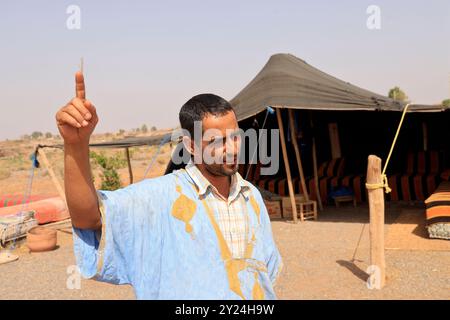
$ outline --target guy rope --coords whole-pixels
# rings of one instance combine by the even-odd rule
[[[365,183],[367,190],[372,190],[380,188],[384,188],[386,193],[390,193],[391,189],[388,184],[388,179],[386,174],[386,170],[390,160],[393,151],[401,128],[407,111],[410,104],[408,103],[403,110],[401,119],[398,126],[395,136],[393,141],[387,158],[385,163],[381,174],[382,178],[382,183],[374,184]]]

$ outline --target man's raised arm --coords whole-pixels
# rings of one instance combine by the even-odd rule
[[[95,108],[90,101],[86,100],[84,78],[82,72],[77,72],[75,76],[76,84],[76,97],[58,111],[56,115],[57,126],[61,135],[64,140],[64,177],[66,199],[73,226],[82,229],[99,229],[101,226],[101,220],[96,191],[93,183],[89,159],[89,143],[90,137],[98,121],[98,117]]]

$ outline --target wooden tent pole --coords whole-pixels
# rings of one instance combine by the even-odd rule
[[[314,179],[315,191],[316,193],[319,210],[323,211],[323,207],[322,203],[321,198],[319,187],[318,168],[317,164],[316,143],[314,131],[314,125],[312,115],[312,113],[310,113],[310,125],[313,132],[312,139],[312,157],[313,163]]]
[[[40,153],[42,161],[48,172],[52,180],[52,181],[55,186],[60,197],[65,201],[66,201],[65,193],[53,170],[50,164],[45,152],[43,148],[39,148],[38,152]]]
[[[331,149],[332,159],[341,158],[341,153],[340,140],[337,121],[332,123],[329,123],[329,129],[330,143]]]
[[[294,147],[297,163],[299,174],[300,172],[300,177],[301,181],[302,191],[305,197],[306,201],[309,201],[309,198],[305,180],[303,168],[301,158],[301,156],[297,140],[297,134],[296,127],[294,121],[293,111],[292,109],[288,109],[290,128],[291,126],[291,137],[292,143]]]
[[[126,147],[125,150],[128,166],[129,175],[130,183],[131,184],[133,184],[133,174],[131,164],[129,149],[130,148]]]
[[[423,150],[426,151],[428,150],[428,127],[426,122],[422,122],[422,126],[423,140]]]
[[[288,188],[290,196],[291,203],[293,216],[293,222],[295,223],[299,222],[296,220],[298,219],[297,214],[297,208],[295,200],[295,196],[292,181],[290,168],[288,158],[285,140],[283,122],[282,123],[281,111],[280,107],[276,107],[276,112],[278,124],[280,132],[280,138],[283,156],[288,184]]]
[[[378,188],[368,188],[368,196],[370,215],[370,227],[369,231],[370,235],[370,269],[368,273],[370,274],[369,283],[370,284],[369,288],[381,289],[385,284],[385,263],[384,240],[384,217],[385,213],[383,187]],[[381,166],[381,159],[373,155],[368,156],[367,179],[367,184],[374,185],[382,185]]]

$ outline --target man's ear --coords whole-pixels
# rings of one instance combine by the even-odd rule
[[[187,150],[192,156],[194,153],[194,142],[191,138],[187,136],[183,136],[182,140],[185,150]]]

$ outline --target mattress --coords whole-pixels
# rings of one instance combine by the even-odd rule
[[[426,213],[427,227],[430,238],[450,239],[450,181],[445,181],[440,183],[438,187],[432,195],[425,200],[426,209]]]

